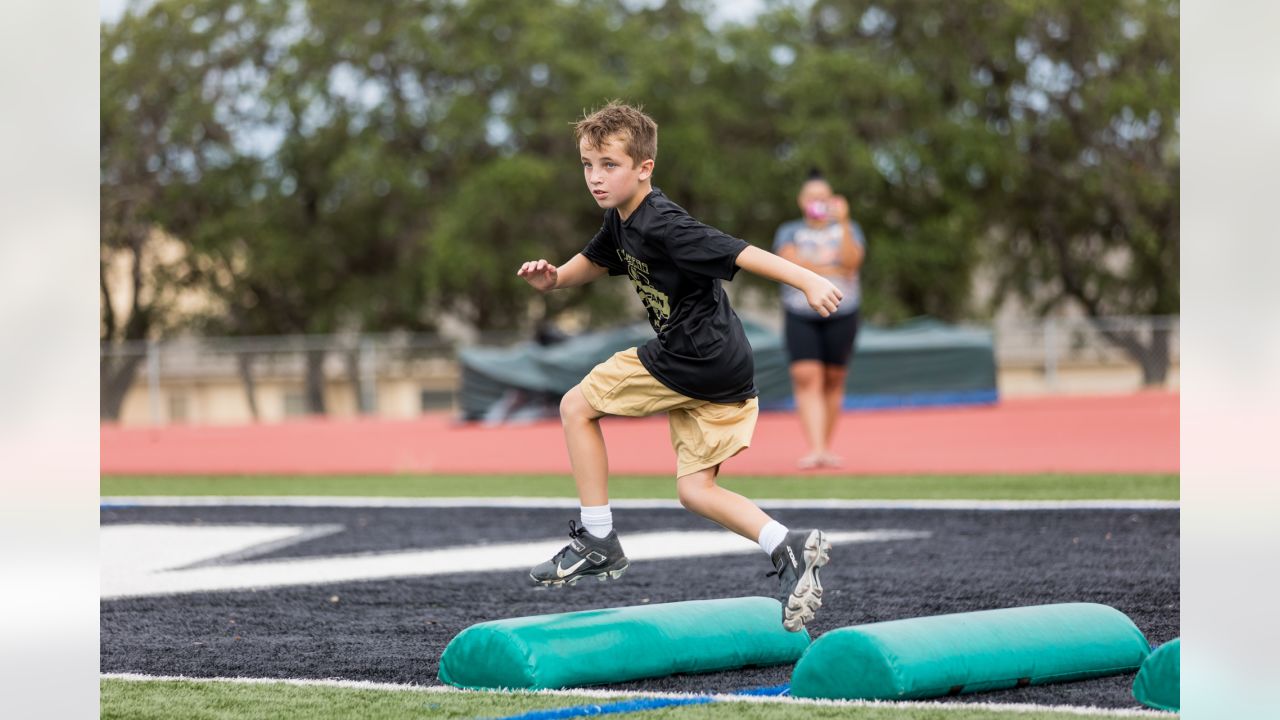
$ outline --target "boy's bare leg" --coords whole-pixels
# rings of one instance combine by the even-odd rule
[[[543,586],[573,585],[585,577],[594,577],[601,581],[620,578],[630,565],[613,528],[608,504],[607,481],[608,470],[603,437],[598,421],[602,414],[588,404],[579,386],[575,386],[563,398],[560,406],[567,446],[581,504],[581,527],[571,530],[571,542],[549,560],[535,566],[528,574],[533,584]]]
[[[828,562],[831,546],[822,531],[816,529],[790,530],[773,520],[749,499],[719,486],[716,482],[717,466],[677,478],[678,497],[684,507],[748,539],[759,543],[773,562],[781,594],[783,627],[790,631],[797,631],[813,618],[822,603],[822,589],[817,571]]]
[[[758,541],[761,531],[771,518],[748,498],[719,486],[716,482],[718,467],[703,470],[677,478],[678,497],[684,507],[752,541]]]
[[[817,361],[801,360],[791,364],[790,368],[797,411],[811,452],[801,459],[801,467],[811,467],[818,464],[822,455],[826,452],[826,400],[824,394],[824,385],[823,364]]]
[[[579,387],[575,386],[562,397],[560,408],[567,447],[581,505],[589,507],[608,505],[608,465],[605,445],[598,419],[603,416],[587,402]]]

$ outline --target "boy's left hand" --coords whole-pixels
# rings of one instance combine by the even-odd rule
[[[842,292],[830,281],[820,275],[814,274],[815,279],[804,290],[808,302],[811,308],[824,318],[835,312],[843,296]]]
[[[555,288],[558,281],[558,267],[544,259],[534,261],[524,262],[516,274],[525,280],[539,292],[546,292]]]

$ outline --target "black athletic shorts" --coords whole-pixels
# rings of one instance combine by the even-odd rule
[[[811,318],[799,316],[790,312],[785,312],[784,332],[787,351],[791,362],[806,360],[815,360],[831,366],[846,366],[851,357],[859,325],[859,310],[850,313],[831,318]]]

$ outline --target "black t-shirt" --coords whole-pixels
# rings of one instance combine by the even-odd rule
[[[736,258],[749,244],[700,223],[655,187],[624,223],[617,209],[606,210],[603,226],[582,252],[591,262],[608,269],[610,275],[628,274],[646,309],[656,337],[638,349],[639,358],[647,370],[668,388],[689,397],[720,403],[736,402],[756,396],[752,351],[740,321],[730,305],[719,281],[732,279],[737,271]]]

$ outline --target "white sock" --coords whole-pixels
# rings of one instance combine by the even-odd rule
[[[612,514],[609,505],[599,506],[581,506],[581,522],[590,534],[598,538],[606,538],[613,529]]]
[[[762,529],[758,540],[759,544],[766,554],[771,556],[774,551],[784,540],[788,532],[788,528],[775,521],[771,520]]]

